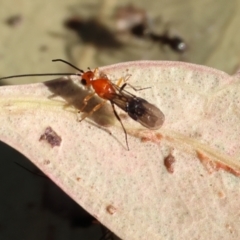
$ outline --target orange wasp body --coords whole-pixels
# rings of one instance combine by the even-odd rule
[[[148,102],[144,99],[136,96],[125,90],[124,88],[128,85],[137,91],[143,89],[137,89],[129,84],[122,78],[118,80],[117,84],[114,84],[106,75],[96,78],[95,77],[97,69],[93,71],[89,70],[85,72],[66,61],[61,59],[55,59],[54,61],[60,61],[66,63],[80,72],[80,74],[74,74],[81,77],[81,83],[88,88],[92,87],[94,91],[85,97],[83,101],[83,106],[78,112],[82,112],[86,106],[89,100],[96,94],[101,98],[105,100],[98,104],[94,108],[82,117],[80,121],[84,120],[88,116],[89,116],[102,107],[106,102],[106,101],[110,101],[114,114],[120,123],[124,131],[127,148],[129,150],[126,130],[119,116],[116,111],[115,106],[116,105],[124,111],[134,120],[138,122],[145,127],[149,129],[157,129],[161,127],[165,119],[164,115],[161,110],[154,105]],[[61,74],[55,73],[49,74],[27,74],[0,78],[0,80],[5,79],[16,77],[35,76],[58,75],[74,75],[71,73],[65,73]],[[124,81],[124,84],[120,84]]]

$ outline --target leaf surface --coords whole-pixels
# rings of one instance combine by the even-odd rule
[[[240,183],[239,179],[240,169],[240,129],[239,118],[240,114],[239,75],[231,76],[214,69],[196,65],[176,62],[165,62],[143,61],[113,65],[100,69],[114,81],[131,74],[129,81],[131,85],[151,88],[134,93],[159,107],[165,115],[165,122],[159,130],[153,131],[146,129],[131,119],[123,112],[117,109],[128,133],[130,151],[127,151],[123,131],[120,124],[114,117],[109,103],[81,123],[77,121],[77,110],[81,107],[83,99],[88,93],[80,86],[78,77],[62,78],[43,83],[0,87],[0,122],[0,139],[24,154],[78,203],[119,236],[124,239],[239,239],[239,231]],[[101,100],[96,97],[89,104],[88,111]]]

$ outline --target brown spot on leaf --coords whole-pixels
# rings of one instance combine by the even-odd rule
[[[202,152],[197,151],[196,154],[197,152],[197,156],[199,160],[200,160],[203,165],[207,170],[210,174],[213,173],[215,166],[214,162],[208,157],[201,153]]]
[[[236,176],[240,176],[240,172],[222,163],[218,162],[216,162],[216,168],[215,166],[216,170],[222,169]]]
[[[224,198],[225,196],[225,195],[223,191],[218,191],[217,193],[219,197],[220,198]]]
[[[40,137],[39,141],[46,140],[46,142],[47,142],[52,146],[50,147],[60,146],[62,140],[60,136],[50,127],[47,127],[45,130],[45,131]]]
[[[160,140],[164,137],[159,133],[155,133],[151,132],[147,133],[145,131],[144,135],[141,136],[140,139],[141,137],[141,142],[148,142],[148,141],[157,143],[161,141]]]
[[[159,141],[160,140],[163,138],[162,134],[158,133],[156,133],[156,137]]]
[[[141,142],[145,142],[150,141],[150,139],[146,137],[142,137],[141,140]]]
[[[116,207],[115,207],[112,205],[108,205],[106,208],[107,212],[112,215],[117,211]]]
[[[227,223],[226,225],[225,225],[227,230],[232,234],[236,232],[232,225]]]
[[[48,160],[44,160],[43,164],[46,165],[50,164],[50,161]]]
[[[174,171],[174,167],[175,159],[173,155],[172,154],[171,152],[167,157],[164,158],[164,164],[166,168],[169,173],[173,173]]]
[[[196,151],[198,159],[200,160],[203,165],[211,175],[214,171],[217,171],[221,169],[226,171],[236,176],[240,176],[240,172],[235,169],[231,168],[233,167],[228,166],[225,164],[209,158],[209,157],[205,155],[201,152],[200,151]]]

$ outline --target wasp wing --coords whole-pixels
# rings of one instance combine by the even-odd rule
[[[165,117],[162,111],[154,105],[141,98],[137,97],[136,97],[134,101],[134,108],[128,112],[129,116],[131,117],[145,127],[151,129],[158,129],[163,125],[165,118]]]
[[[134,95],[124,90],[120,90],[120,86],[119,88],[116,84],[114,86],[118,93],[114,93],[111,98],[111,102],[115,104],[124,111],[127,112],[130,117],[145,127],[151,129],[157,129],[161,127],[165,119],[165,117],[161,110],[154,105],[148,102],[144,99],[137,97]]]

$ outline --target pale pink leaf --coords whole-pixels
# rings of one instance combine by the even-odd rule
[[[185,63],[144,61],[114,65],[100,69],[114,81],[131,73],[129,81],[132,85],[151,88],[135,93],[161,109],[165,116],[165,122],[160,130],[150,131],[131,119],[123,111],[118,111],[127,130],[130,150],[127,151],[123,132],[121,126],[114,116],[110,104],[106,105],[90,118],[80,123],[77,120],[77,109],[81,106],[83,98],[87,95],[77,77],[63,78],[44,83],[15,86],[0,87],[0,139],[23,153],[77,202],[122,239],[239,239],[240,235],[239,227],[240,189],[240,93],[239,75],[231,76],[214,69]],[[100,100],[95,98],[89,109]]]

